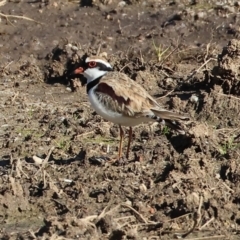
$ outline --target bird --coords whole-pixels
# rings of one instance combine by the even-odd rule
[[[129,127],[129,133],[126,157],[128,160],[133,131],[132,127],[136,126],[142,123],[157,122],[169,127],[181,134],[185,134],[181,121],[190,119],[187,115],[180,114],[164,109],[140,84],[133,80],[125,74],[114,70],[110,63],[103,57],[98,56],[87,56],[84,63],[76,67],[73,71],[74,75],[82,74],[87,80],[87,87],[86,87],[89,100],[93,109],[106,120],[119,125],[120,133],[120,139],[118,151],[118,159],[122,159],[122,152],[124,133],[122,126]]]

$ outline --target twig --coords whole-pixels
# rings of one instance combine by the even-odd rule
[[[46,181],[46,170],[42,168],[43,184],[43,189],[46,189],[47,186]]]
[[[200,197],[198,211],[197,210],[198,218],[197,224],[199,224],[201,220],[201,210],[203,202],[203,196],[201,195]]]
[[[77,135],[76,138],[86,136],[91,134],[95,132],[96,131],[91,131],[87,132]]]
[[[37,238],[34,232],[32,232],[34,231],[30,229],[29,231],[28,231],[33,238],[33,239],[37,239]]]
[[[234,193],[235,191],[228,186],[225,182],[222,182],[222,183],[229,191]]]
[[[104,216],[113,212],[117,210],[120,206],[128,208],[134,212],[145,224],[148,224],[148,221],[137,211],[133,208],[127,204],[123,203],[119,204],[115,207],[112,209],[110,209],[107,213],[106,210],[108,207],[108,206],[103,209],[103,210],[98,217],[98,219],[100,219],[104,217]]]
[[[41,160],[43,159],[39,159],[41,158],[38,159],[43,161],[40,161],[41,165],[37,172],[35,173],[35,177],[38,173],[39,172],[43,173],[42,174],[42,176],[44,184],[44,189],[46,186],[46,174],[45,167],[48,162],[50,157],[52,153],[55,148],[56,147],[52,147],[49,151],[45,159]],[[33,159],[35,157],[34,155]]]
[[[118,18],[118,21],[119,33],[122,34],[122,31],[121,22]]]
[[[132,63],[129,63],[125,65],[118,71],[120,72],[126,67]]]
[[[140,51],[140,55],[142,66],[144,63],[144,61],[141,49],[138,51]]]
[[[178,46],[174,48],[162,61],[162,63],[172,55],[178,48]]]
[[[14,177],[13,175],[14,169],[16,173],[17,178],[18,177],[21,177],[20,170],[22,169],[21,165],[20,158],[19,158],[16,160],[13,159],[12,154],[10,154],[10,160],[11,170],[10,174],[13,178]]]
[[[123,217],[119,217],[114,219],[117,221],[129,219],[132,221],[136,220],[135,219],[135,217],[133,216],[127,216]],[[143,225],[145,225],[144,223]]]
[[[19,94],[18,90],[11,99],[12,104],[13,103]]]
[[[215,220],[215,219],[213,216],[212,218],[200,227],[199,226],[199,230],[201,230],[211,223],[211,222]]]
[[[130,225],[133,227],[138,227],[139,229],[139,227],[154,226],[155,228],[159,225],[161,225],[165,222],[151,222],[147,223],[135,224]]]
[[[206,54],[204,58],[204,62],[208,61],[207,60],[208,55],[210,46],[211,46],[211,42],[209,42],[206,47]]]
[[[211,38],[209,43],[207,44],[206,49],[206,53],[204,59],[204,63],[206,61],[209,55],[209,51],[213,40],[214,34],[212,29],[211,36]],[[214,49],[212,52],[213,54]]]
[[[42,167],[44,167],[47,163],[48,162],[50,157],[52,153],[55,148],[54,146],[52,147],[51,148],[48,153],[45,159],[43,160]]]
[[[98,216],[99,215],[89,215],[91,216],[87,216],[83,218],[79,219],[80,220],[87,221],[87,222],[95,220]]]
[[[97,218],[99,219],[103,218],[106,214],[106,208],[107,210],[108,206],[106,206]]]
[[[21,163],[20,159],[19,157],[16,163],[16,169],[20,177],[20,172],[25,175],[26,178],[29,179],[29,176],[23,171],[22,166],[22,161]]]
[[[137,211],[133,208],[127,204],[122,203],[121,206],[128,208],[134,212],[136,215],[137,213],[138,218],[139,216],[141,220],[146,224],[149,222]]]
[[[226,239],[226,236],[224,235],[217,235],[213,236],[205,237],[194,238],[190,238],[187,240],[202,240],[207,239],[205,240],[212,239],[217,239],[222,238]]]
[[[230,131],[230,133],[228,134],[234,133],[240,128],[219,128],[221,129],[216,129],[214,130],[219,132],[226,131]]]
[[[226,96],[224,97],[229,97],[233,98],[237,100],[240,100],[240,98],[230,95],[222,93],[216,93],[219,95]]]
[[[186,81],[187,81],[191,78],[197,73],[206,65],[211,61],[213,60],[216,61],[218,60],[214,58],[210,58],[202,64],[196,71],[195,69],[191,75],[187,77]]]
[[[158,100],[164,98],[169,95],[174,91],[174,89],[172,90],[163,96],[162,96],[158,98],[155,98]]]
[[[105,216],[106,215],[111,213],[117,210],[121,205],[122,204],[118,204],[117,206],[111,209],[107,212],[106,211],[106,210],[108,206],[104,208],[104,209],[100,215],[98,216],[98,220],[99,219]]]
[[[3,69],[4,70],[11,65],[14,61],[12,61],[8,63]]]
[[[159,70],[167,77],[169,77],[169,75],[164,71],[162,70],[164,69]]]
[[[97,53],[96,55],[99,56],[101,50],[102,44],[102,42],[101,42],[98,48]]]
[[[192,213],[189,213],[185,214],[181,216],[171,219],[161,222],[148,221],[147,223],[144,223],[132,225],[133,227],[137,226],[135,227],[148,226],[157,226],[164,223],[174,221],[181,218],[185,217],[191,214]]]
[[[7,21],[11,22],[7,19],[10,18],[22,19],[30,21],[43,25],[44,25],[46,24],[37,21],[31,18],[23,16],[15,15],[11,15],[0,13],[0,16],[4,17],[8,20]]]

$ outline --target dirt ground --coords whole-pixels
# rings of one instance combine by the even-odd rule
[[[1,101],[0,138],[0,239],[109,239],[113,240],[130,239],[240,239],[240,123],[239,119],[240,105],[240,54],[239,1],[230,1],[226,4],[208,0],[193,1],[95,0],[77,0],[7,1],[2,0],[0,4],[0,93]],[[105,54],[116,71],[122,71],[141,84],[168,109],[188,114],[192,118],[186,125],[189,134],[180,135],[160,126],[143,125],[136,127],[129,160],[117,165],[110,162],[118,152],[118,126],[106,121],[95,113],[88,102],[84,79],[70,78],[69,74],[85,54],[92,55]]]

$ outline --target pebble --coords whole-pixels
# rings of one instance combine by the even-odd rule
[[[32,157],[32,158],[35,164],[37,165],[41,165],[42,164],[44,160],[41,158],[40,158],[35,155]]]
[[[103,202],[105,197],[104,194],[99,194],[97,197],[97,201],[98,203],[102,203]]]
[[[129,200],[128,199],[125,203],[126,205],[131,206],[132,206],[132,202]]]
[[[190,98],[190,101],[193,103],[198,103],[199,99],[198,96],[194,95],[193,94]]]
[[[140,184],[139,188],[140,192],[146,192],[147,190],[147,188],[145,184]]]
[[[200,12],[195,15],[199,18],[197,19],[202,19],[206,17],[207,17],[207,13],[205,12]]]
[[[118,3],[118,7],[123,8],[125,5],[126,7],[126,2],[125,1],[121,1]]]

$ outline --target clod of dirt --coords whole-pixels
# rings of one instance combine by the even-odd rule
[[[49,62],[45,65],[45,81],[50,84],[54,84],[59,83],[68,85],[68,83],[71,87],[72,91],[74,91],[81,85],[77,82],[79,81],[74,81],[75,76],[71,75],[71,73],[76,66],[81,60],[79,56],[81,56],[85,54],[81,51],[81,47],[77,44],[71,44],[66,41],[65,43],[63,40],[63,43],[57,46],[53,49],[51,53],[46,56],[46,60]],[[85,80],[82,76],[78,76],[83,85],[85,83],[84,80]]]
[[[96,224],[97,228],[99,228],[102,233],[109,233],[113,230],[111,229],[117,229],[117,224],[114,220],[112,216],[108,215],[106,215],[106,216],[100,219]]]
[[[125,232],[121,230],[117,230],[113,231],[109,238],[109,240],[119,240],[123,239],[123,237],[125,234]]]
[[[214,86],[215,84],[219,85],[223,85],[222,86],[224,93],[239,94],[240,94],[240,40],[235,39],[231,39],[233,40],[230,40],[227,46],[223,48],[222,52],[218,57],[218,66],[214,67],[212,71],[212,72],[213,78],[212,76],[211,82]]]

